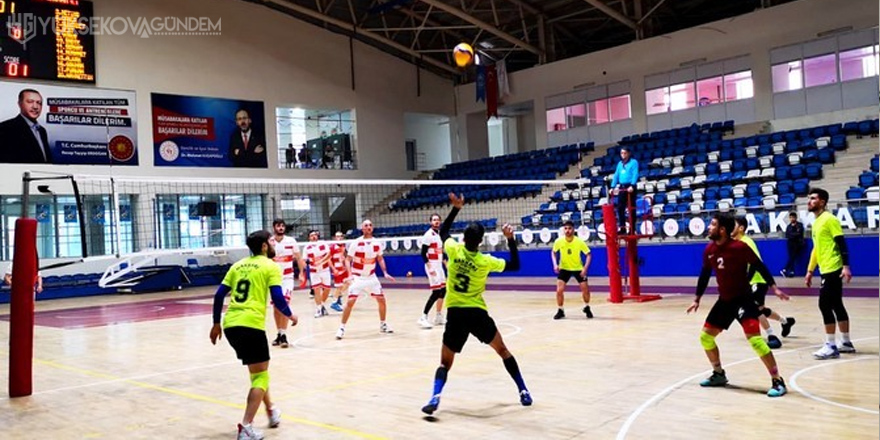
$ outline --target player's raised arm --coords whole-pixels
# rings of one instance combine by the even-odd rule
[[[442,241],[445,242],[449,237],[453,222],[458,212],[464,205],[464,195],[456,195],[453,193],[449,193],[450,202],[453,207],[441,226],[439,233]]]
[[[516,241],[514,237],[514,227],[506,223],[502,228],[503,235],[506,237],[509,250],[510,250],[510,259],[505,266],[504,272],[512,272],[520,270],[520,263]]]

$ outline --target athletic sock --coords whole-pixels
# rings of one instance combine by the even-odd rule
[[[279,329],[278,331],[278,335],[280,336],[284,336],[286,334],[286,330],[282,329]]]
[[[503,362],[506,369],[515,382],[519,390],[520,391],[527,390],[526,386],[522,377],[517,363],[514,357],[510,355],[510,357],[506,359],[505,358]]]
[[[835,337],[835,333],[829,333],[831,334],[826,333],[825,338],[825,343],[832,346],[836,345]]]
[[[767,327],[769,328],[765,329],[767,335],[770,336],[774,334],[774,329],[773,331],[772,327]]]
[[[437,368],[435,375],[433,393],[434,396],[440,395],[447,379],[447,374],[448,370],[443,366]]]
[[[841,342],[851,342],[849,333],[847,332],[841,332]]]

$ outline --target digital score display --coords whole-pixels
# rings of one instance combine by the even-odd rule
[[[0,59],[2,63],[0,77],[11,78],[49,80],[89,83],[95,83],[94,35],[87,31],[93,15],[93,6],[90,1],[78,0],[0,0]]]

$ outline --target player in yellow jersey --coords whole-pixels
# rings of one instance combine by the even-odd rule
[[[558,274],[556,285],[556,297],[558,310],[553,319],[557,320],[565,317],[563,306],[564,300],[564,290],[567,283],[574,276],[580,288],[585,306],[583,310],[587,318],[594,318],[589,305],[590,295],[587,277],[587,272],[591,262],[590,249],[584,241],[574,235],[574,223],[570,220],[563,222],[563,230],[564,236],[557,238],[551,251],[551,257],[554,273]],[[586,255],[586,264],[581,259],[581,254]],[[558,263],[556,253],[560,254]]]
[[[783,337],[787,337],[796,321],[793,317],[782,318],[776,311],[765,306],[766,295],[769,289],[767,282],[760,274],[753,270],[754,274],[750,280],[753,296],[760,312],[758,320],[767,335],[767,345],[772,349],[776,349],[781,348],[782,344],[780,340],[775,334],[767,318],[781,322],[782,329],[781,333]],[[742,241],[756,254],[759,259],[762,259],[761,255],[755,242],[746,233],[748,226],[746,217],[742,216],[738,216],[735,220],[736,225],[731,236],[734,240]]]
[[[449,197],[453,208],[445,220],[439,232],[444,244],[444,251],[448,257],[448,277],[446,297],[447,319],[441,352],[441,364],[436,370],[432,398],[421,410],[427,414],[432,415],[439,407],[440,396],[456,354],[460,353],[469,335],[472,334],[485,344],[489,344],[503,360],[504,366],[518,387],[521,405],[528,406],[532,404],[532,398],[524,382],[515,359],[506,346],[493,320],[489,315],[483,297],[489,272],[511,272],[519,270],[520,264],[516,241],[513,237],[513,228],[506,223],[502,229],[510,251],[510,262],[478,251],[485,232],[483,226],[477,223],[470,223],[464,233],[464,246],[448,236],[455,217],[464,204],[464,197],[450,193]]]
[[[842,300],[844,282],[849,283],[852,278],[849,262],[848,250],[839,219],[826,209],[829,196],[827,191],[814,187],[809,193],[808,210],[816,215],[812,227],[813,247],[805,279],[806,286],[811,288],[813,272],[818,264],[821,277],[821,284],[819,296],[819,308],[823,318],[826,334],[824,346],[812,355],[819,360],[839,357],[839,352],[852,353],[856,351],[851,341],[849,333],[849,318]],[[835,327],[839,327],[841,334],[841,340],[838,346],[835,336]]]
[[[274,261],[274,247],[269,243],[270,235],[268,231],[255,231],[247,237],[246,243],[252,255],[237,262],[229,269],[214,297],[213,312],[213,326],[210,332],[210,338],[213,345],[225,334],[227,339],[236,352],[237,357],[248,367],[251,383],[243,419],[238,426],[238,440],[263,439],[263,434],[251,426],[261,402],[265,403],[271,429],[280,425],[281,411],[272,404],[268,391],[269,381],[269,346],[265,330],[265,325],[269,294],[279,311],[296,326],[297,320],[284,300],[281,271]],[[232,291],[231,299],[221,325],[221,317],[224,299]]]

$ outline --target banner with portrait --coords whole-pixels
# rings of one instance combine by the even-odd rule
[[[138,165],[137,143],[136,95],[134,91],[56,86],[33,83],[0,81],[0,163],[34,163],[108,165]]]
[[[154,93],[151,96],[153,128],[154,162],[155,166],[268,168],[268,154],[265,133],[264,107],[262,102],[215,98],[183,96]]]

